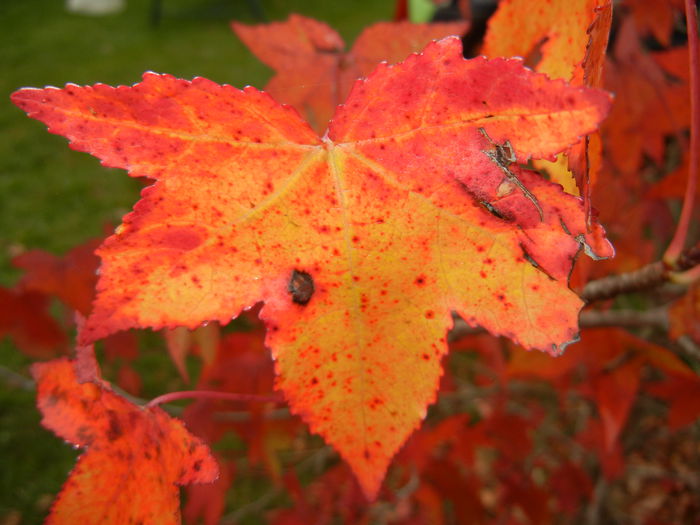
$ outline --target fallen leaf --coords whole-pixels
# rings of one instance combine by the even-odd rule
[[[590,254],[609,257],[613,251],[597,223],[588,232],[580,200],[503,157],[508,150],[518,163],[553,156],[595,129],[610,105],[609,95],[597,90],[571,87],[525,69],[518,60],[462,59],[459,38],[446,38],[396,66],[380,65],[368,79],[359,83],[335,115],[326,138],[321,139],[291,110],[251,87],[241,91],[200,78],[190,82],[148,72],[135,87],[94,86],[19,90],[12,99],[32,116],[47,123],[51,132],[69,136],[73,148],[97,155],[105,165],[128,169],[131,175],[158,179],[98,252],[103,261],[94,310],[80,336],[82,344],[129,327],[195,327],[207,320],[225,323],[259,301],[266,302],[260,314],[268,329],[266,343],[276,359],[277,383],[293,408],[351,464],[369,498],[375,495],[391,457],[424,416],[427,405],[435,399],[453,309],[471,323],[525,345],[558,353],[577,336],[577,317],[583,302],[566,286],[572,263],[582,246]]]
[[[142,408],[113,393],[108,383],[101,381],[77,383],[73,361],[63,358],[32,365],[32,374],[37,382],[37,404],[43,416],[42,424],[67,441],[86,450],[80,458],[56,499],[46,520],[47,524],[99,523],[104,524],[149,523],[180,524],[179,493],[178,485],[213,482],[218,476],[218,468],[206,445],[188,433],[181,422],[172,418],[159,408]]]

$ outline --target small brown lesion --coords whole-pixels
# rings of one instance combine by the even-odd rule
[[[544,221],[544,212],[536,197],[528,190],[511,170],[510,165],[516,162],[516,156],[513,147],[508,139],[502,144],[496,143],[487,133],[484,128],[479,128],[479,132],[487,139],[493,148],[489,150],[482,150],[504,173],[505,177],[499,186],[498,193],[500,197],[510,192],[508,187],[512,184],[518,187],[526,198],[531,201],[537,210],[541,221]]]
[[[313,278],[309,273],[295,269],[294,268],[287,286],[287,290],[291,295],[294,303],[304,306],[309,302],[315,292],[315,288]]]

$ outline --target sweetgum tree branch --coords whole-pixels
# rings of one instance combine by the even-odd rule
[[[628,328],[650,327],[666,331],[668,330],[668,312],[665,306],[647,310],[610,310],[606,311],[590,310],[582,312],[579,321],[579,327],[584,328],[613,327]],[[483,328],[470,326],[460,318],[456,318],[454,326],[448,337],[449,342],[456,341],[466,336],[487,333]]]
[[[682,253],[675,264],[671,266],[661,261],[657,261],[633,272],[609,276],[589,282],[585,286],[580,296],[585,301],[589,303],[613,298],[620,295],[642,291],[654,288],[673,280],[673,274],[688,271],[700,265],[700,243]]]

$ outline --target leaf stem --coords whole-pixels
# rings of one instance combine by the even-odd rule
[[[151,407],[177,400],[184,399],[214,399],[230,401],[247,402],[251,401],[258,402],[275,402],[280,403],[285,401],[280,395],[265,395],[245,394],[203,390],[199,391],[180,391],[167,393],[152,399],[145,407]]]
[[[686,239],[689,226],[692,216],[697,185],[698,169],[700,161],[700,61],[698,39],[698,28],[697,13],[694,0],[685,0],[689,52],[690,82],[691,125],[690,157],[688,179],[680,218],[674,236],[663,257],[663,261],[668,265],[674,265],[682,252]]]

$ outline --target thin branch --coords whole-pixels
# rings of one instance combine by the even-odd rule
[[[0,365],[0,379],[2,379],[3,383],[10,387],[32,392],[35,388],[35,384],[33,380],[13,371],[5,366]]]
[[[647,327],[655,328],[667,332],[669,328],[668,310],[664,306],[652,309],[639,311],[640,310],[611,310],[607,311],[591,310],[582,312],[579,325],[583,328],[612,327],[630,328]]]
[[[613,310],[603,311],[591,310],[582,312],[579,321],[579,327],[584,328],[609,327],[631,328],[644,327],[653,327],[664,331],[668,331],[668,313],[665,306],[648,310]],[[487,333],[483,328],[470,326],[462,319],[456,318],[453,328],[448,337],[448,341],[456,341],[466,336]]]
[[[284,402],[283,398],[278,395],[265,395],[245,394],[216,391],[208,391],[204,390],[200,391],[194,390],[192,391],[187,391],[171,392],[157,397],[148,402],[146,406],[151,407],[164,403],[182,399],[215,399],[228,401],[245,402]]]
[[[680,218],[674,236],[663,257],[666,264],[673,265],[678,259],[683,250],[692,216],[697,185],[698,169],[700,162],[700,55],[698,40],[698,30],[697,11],[694,0],[685,0],[685,4],[690,62],[690,73],[691,137],[689,170],[687,184]]]
[[[676,343],[685,355],[691,358],[695,359],[700,360],[700,346],[694,342],[692,338],[687,335],[683,335],[677,339]]]
[[[684,272],[700,265],[700,243],[684,251],[677,259],[674,265],[670,266],[662,261],[657,261],[633,272],[609,276],[588,282],[579,296],[588,303],[614,298],[619,295],[637,292],[654,288],[671,281],[674,273]]]
[[[580,296],[586,303],[610,299],[620,295],[632,293],[657,287],[668,280],[668,269],[663,262],[657,261],[635,271],[627,273],[609,276],[589,282],[585,286]]]
[[[244,422],[252,420],[250,411],[230,411],[228,412],[214,412],[213,416],[216,421],[229,422]],[[263,413],[266,420],[283,420],[293,417],[289,409],[290,408],[277,408],[279,409],[269,410]]]

